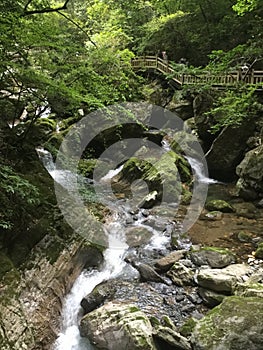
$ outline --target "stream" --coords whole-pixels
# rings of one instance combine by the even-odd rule
[[[123,260],[129,249],[129,247],[126,242],[125,233],[126,227],[143,228],[151,232],[151,236],[148,242],[143,246],[143,250],[140,254],[140,259],[149,259],[150,255],[157,257],[169,253],[171,236],[163,233],[168,230],[168,226],[172,224],[165,222],[165,231],[161,226],[161,221],[156,225],[145,224],[146,219],[152,221],[158,222],[158,214],[146,213],[141,209],[134,213],[125,200],[122,199],[114,203],[108,203],[112,213],[110,220],[103,225],[108,237],[109,243],[108,247],[104,252],[104,264],[98,269],[92,269],[83,271],[75,282],[69,294],[65,297],[61,320],[61,331],[53,347],[54,350],[88,350],[95,349],[86,338],[80,336],[78,325],[82,314],[82,309],[80,305],[82,298],[92,291],[95,286],[104,281],[117,277],[123,279],[133,279],[138,272]],[[40,158],[54,180],[69,190],[73,174],[69,172],[62,172],[56,169],[54,162],[50,153],[42,149],[37,149]],[[195,175],[200,181],[208,183],[214,183],[215,181],[204,176],[202,172],[202,166],[194,159],[187,159]],[[107,175],[102,178],[101,181],[110,181],[122,168],[110,170]],[[183,239],[179,242],[181,249],[189,249],[192,243],[187,239]],[[173,208],[173,206],[168,206],[168,210]],[[169,150],[166,144],[165,149]]]

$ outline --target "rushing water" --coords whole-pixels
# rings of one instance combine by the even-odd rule
[[[95,269],[82,272],[75,282],[70,293],[65,297],[62,313],[62,318],[61,331],[54,346],[54,350],[90,350],[94,348],[87,339],[81,338],[78,327],[79,321],[82,315],[82,309],[80,305],[82,298],[92,291],[95,286],[102,282],[122,274],[126,264],[123,258],[128,248],[124,238],[125,222],[129,208],[125,204],[118,206],[118,212],[116,209],[111,222],[105,224],[105,228],[109,238],[109,245],[107,249],[104,253],[104,262],[99,271]],[[44,165],[56,182],[60,183],[66,189],[70,190],[70,183],[74,180],[76,175],[68,171],[57,170],[50,153],[44,150],[39,148],[37,152]],[[150,251],[155,249],[164,250],[169,243],[170,237],[162,234],[162,232],[143,224],[143,215],[139,213],[137,222],[132,225],[146,228],[152,232],[152,238],[144,249]],[[216,181],[207,178],[203,173],[203,169],[202,164],[192,158],[187,158],[196,176],[200,182],[212,183]],[[108,181],[119,172],[121,171],[122,167],[117,168],[119,169],[111,170],[101,179],[103,182]],[[168,152],[170,150],[168,142],[163,145]]]

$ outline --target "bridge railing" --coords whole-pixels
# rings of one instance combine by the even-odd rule
[[[224,74],[212,75],[209,71],[205,74],[199,74],[195,75],[191,74],[184,74],[180,72],[176,72],[174,67],[170,64],[168,60],[164,60],[156,56],[143,56],[141,57],[137,57],[132,60],[131,63],[134,69],[156,69],[161,72],[165,74],[170,74],[172,79],[180,86],[184,84],[188,85],[195,84],[204,84],[208,83],[217,86],[232,86],[239,82],[254,85],[263,83],[263,71],[251,70],[248,74],[240,71],[235,71],[228,73]]]

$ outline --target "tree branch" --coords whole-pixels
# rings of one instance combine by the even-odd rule
[[[97,48],[97,47],[96,43],[92,40],[88,33],[77,23],[63,13],[58,10],[57,12],[73,24],[83,32],[87,37],[90,42]]]
[[[67,9],[67,6],[70,0],[65,0],[65,1],[64,5],[57,8],[47,8],[32,10],[27,10],[28,7],[32,1],[33,0],[28,0],[28,1],[24,9],[24,12],[22,16],[26,16],[30,15],[39,14],[45,13],[56,12]]]

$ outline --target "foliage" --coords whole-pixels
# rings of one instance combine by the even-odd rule
[[[254,10],[258,5],[259,7],[259,0],[238,0],[236,4],[234,5],[233,6],[234,11],[236,11],[239,15],[243,15],[247,12]]]
[[[223,127],[228,126],[236,126],[241,124],[246,119],[252,118],[256,116],[259,111],[262,110],[262,105],[258,102],[254,92],[255,87],[241,91],[228,90],[216,100],[213,107],[210,111],[205,113],[208,116],[214,118],[216,124],[212,127],[211,132],[214,133],[218,131]]]
[[[19,208],[19,212],[25,210],[25,203],[29,207],[39,204],[39,193],[38,189],[27,180],[20,175],[16,172],[9,166],[1,164],[0,173],[0,177],[1,199],[2,207],[6,209],[0,214],[0,228],[7,229],[12,228],[14,217],[19,214],[15,211]]]

